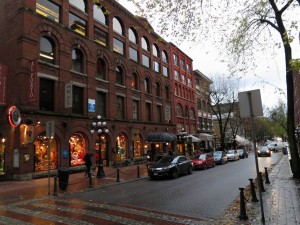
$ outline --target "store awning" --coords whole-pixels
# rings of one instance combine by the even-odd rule
[[[149,133],[147,136],[146,141],[151,142],[170,142],[176,140],[176,135],[167,133],[165,132],[162,132],[158,133]]]
[[[208,134],[204,133],[200,133],[199,136],[199,138],[203,141],[212,141],[213,139],[213,135]]]
[[[186,135],[188,136],[184,136],[184,138],[191,138],[191,142],[201,142],[201,139],[198,138],[192,135]]]

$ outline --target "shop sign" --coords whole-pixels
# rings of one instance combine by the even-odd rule
[[[71,108],[72,106],[73,100],[72,96],[73,94],[72,89],[72,85],[71,83],[67,83],[65,86],[65,108]]]
[[[62,153],[63,159],[67,159],[68,158],[68,154],[69,154],[67,149],[63,149],[65,150],[62,150]]]
[[[8,110],[8,118],[9,122],[12,127],[17,127],[21,122],[21,114],[19,110],[16,106],[11,106]]]
[[[29,102],[35,102],[37,99],[37,78],[38,80],[37,71],[37,60],[33,60],[31,61],[30,70],[29,89]]]
[[[88,112],[96,112],[96,108],[95,99],[88,99]]]
[[[4,65],[1,65],[0,63],[0,104],[6,104],[6,85],[7,81],[8,67]]]

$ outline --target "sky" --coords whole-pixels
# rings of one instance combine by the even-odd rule
[[[273,108],[279,102],[279,98],[286,103],[286,85],[285,72],[283,48],[274,50],[277,52],[276,58],[272,58],[267,54],[257,53],[257,66],[255,70],[247,73],[241,79],[239,85],[239,92],[260,89],[261,97],[263,108]],[[211,40],[206,40],[205,44],[184,42],[184,43],[177,45],[183,52],[193,59],[193,69],[201,71],[203,74],[212,79],[214,75],[226,74],[227,68],[226,64],[221,62],[216,52],[218,52],[217,48]],[[297,37],[292,44],[293,58],[300,58],[300,41]],[[135,15],[135,6],[127,0],[118,0],[119,3]],[[159,31],[155,28],[155,24],[151,23],[151,24],[156,33]],[[167,38],[164,40],[172,42],[174,41]],[[281,88],[283,92],[279,91]]]

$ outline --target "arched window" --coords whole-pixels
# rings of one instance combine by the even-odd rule
[[[72,70],[78,72],[82,73],[83,71],[83,53],[78,49],[73,49],[72,54]]]
[[[97,61],[97,68],[96,77],[100,79],[106,80],[106,65],[104,60],[100,58],[98,58]]]
[[[162,53],[162,61],[166,63],[168,63],[168,56],[165,50],[163,50]]]
[[[131,88],[137,90],[139,89],[138,81],[138,77],[136,73],[133,73],[132,75],[132,79]]]
[[[86,13],[87,13],[87,9],[86,4],[84,0],[69,0],[70,5],[71,4],[82,11]]]
[[[98,5],[95,4],[94,7],[94,15],[93,15],[95,20],[96,20],[103,24],[108,25],[107,20],[108,22],[107,17],[104,13],[103,11],[105,10],[103,9]]]
[[[156,95],[157,97],[161,97],[161,87],[159,82],[156,82]]]
[[[178,104],[177,107],[177,117],[183,117],[183,113],[182,108],[180,104]]]
[[[132,28],[130,28],[128,29],[129,41],[135,44],[137,44],[137,39],[138,41],[137,36],[137,35],[134,29]]]
[[[147,38],[146,37],[142,37],[141,42],[142,40],[142,47],[144,50],[149,51],[150,47],[149,49],[149,44]]]
[[[149,94],[151,93],[150,82],[148,78],[145,78],[144,84],[145,86],[145,92]]]
[[[47,37],[42,37],[40,40],[40,60],[49,63],[54,64],[55,60],[54,59],[54,45],[52,40]]]
[[[121,67],[117,66],[116,69],[116,84],[123,85],[123,71]]]
[[[159,50],[157,45],[155,44],[153,44],[152,49],[153,56],[158,57],[159,57]]]
[[[114,32],[115,32],[123,36],[124,36],[124,32],[123,27],[120,21],[120,20],[115,17],[113,19],[113,28]]]

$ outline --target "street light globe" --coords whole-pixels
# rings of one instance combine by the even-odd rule
[[[108,133],[110,131],[107,129],[105,129],[105,133]]]
[[[101,118],[101,116],[99,115],[97,115],[97,119],[100,120]]]
[[[95,127],[96,126],[96,122],[92,122],[92,126]]]
[[[90,133],[93,134],[94,134],[94,130],[91,130]]]
[[[101,126],[101,122],[97,122],[97,126]]]
[[[98,129],[98,133],[102,133],[102,129]]]
[[[106,122],[102,122],[102,125],[105,126],[106,126]]]

